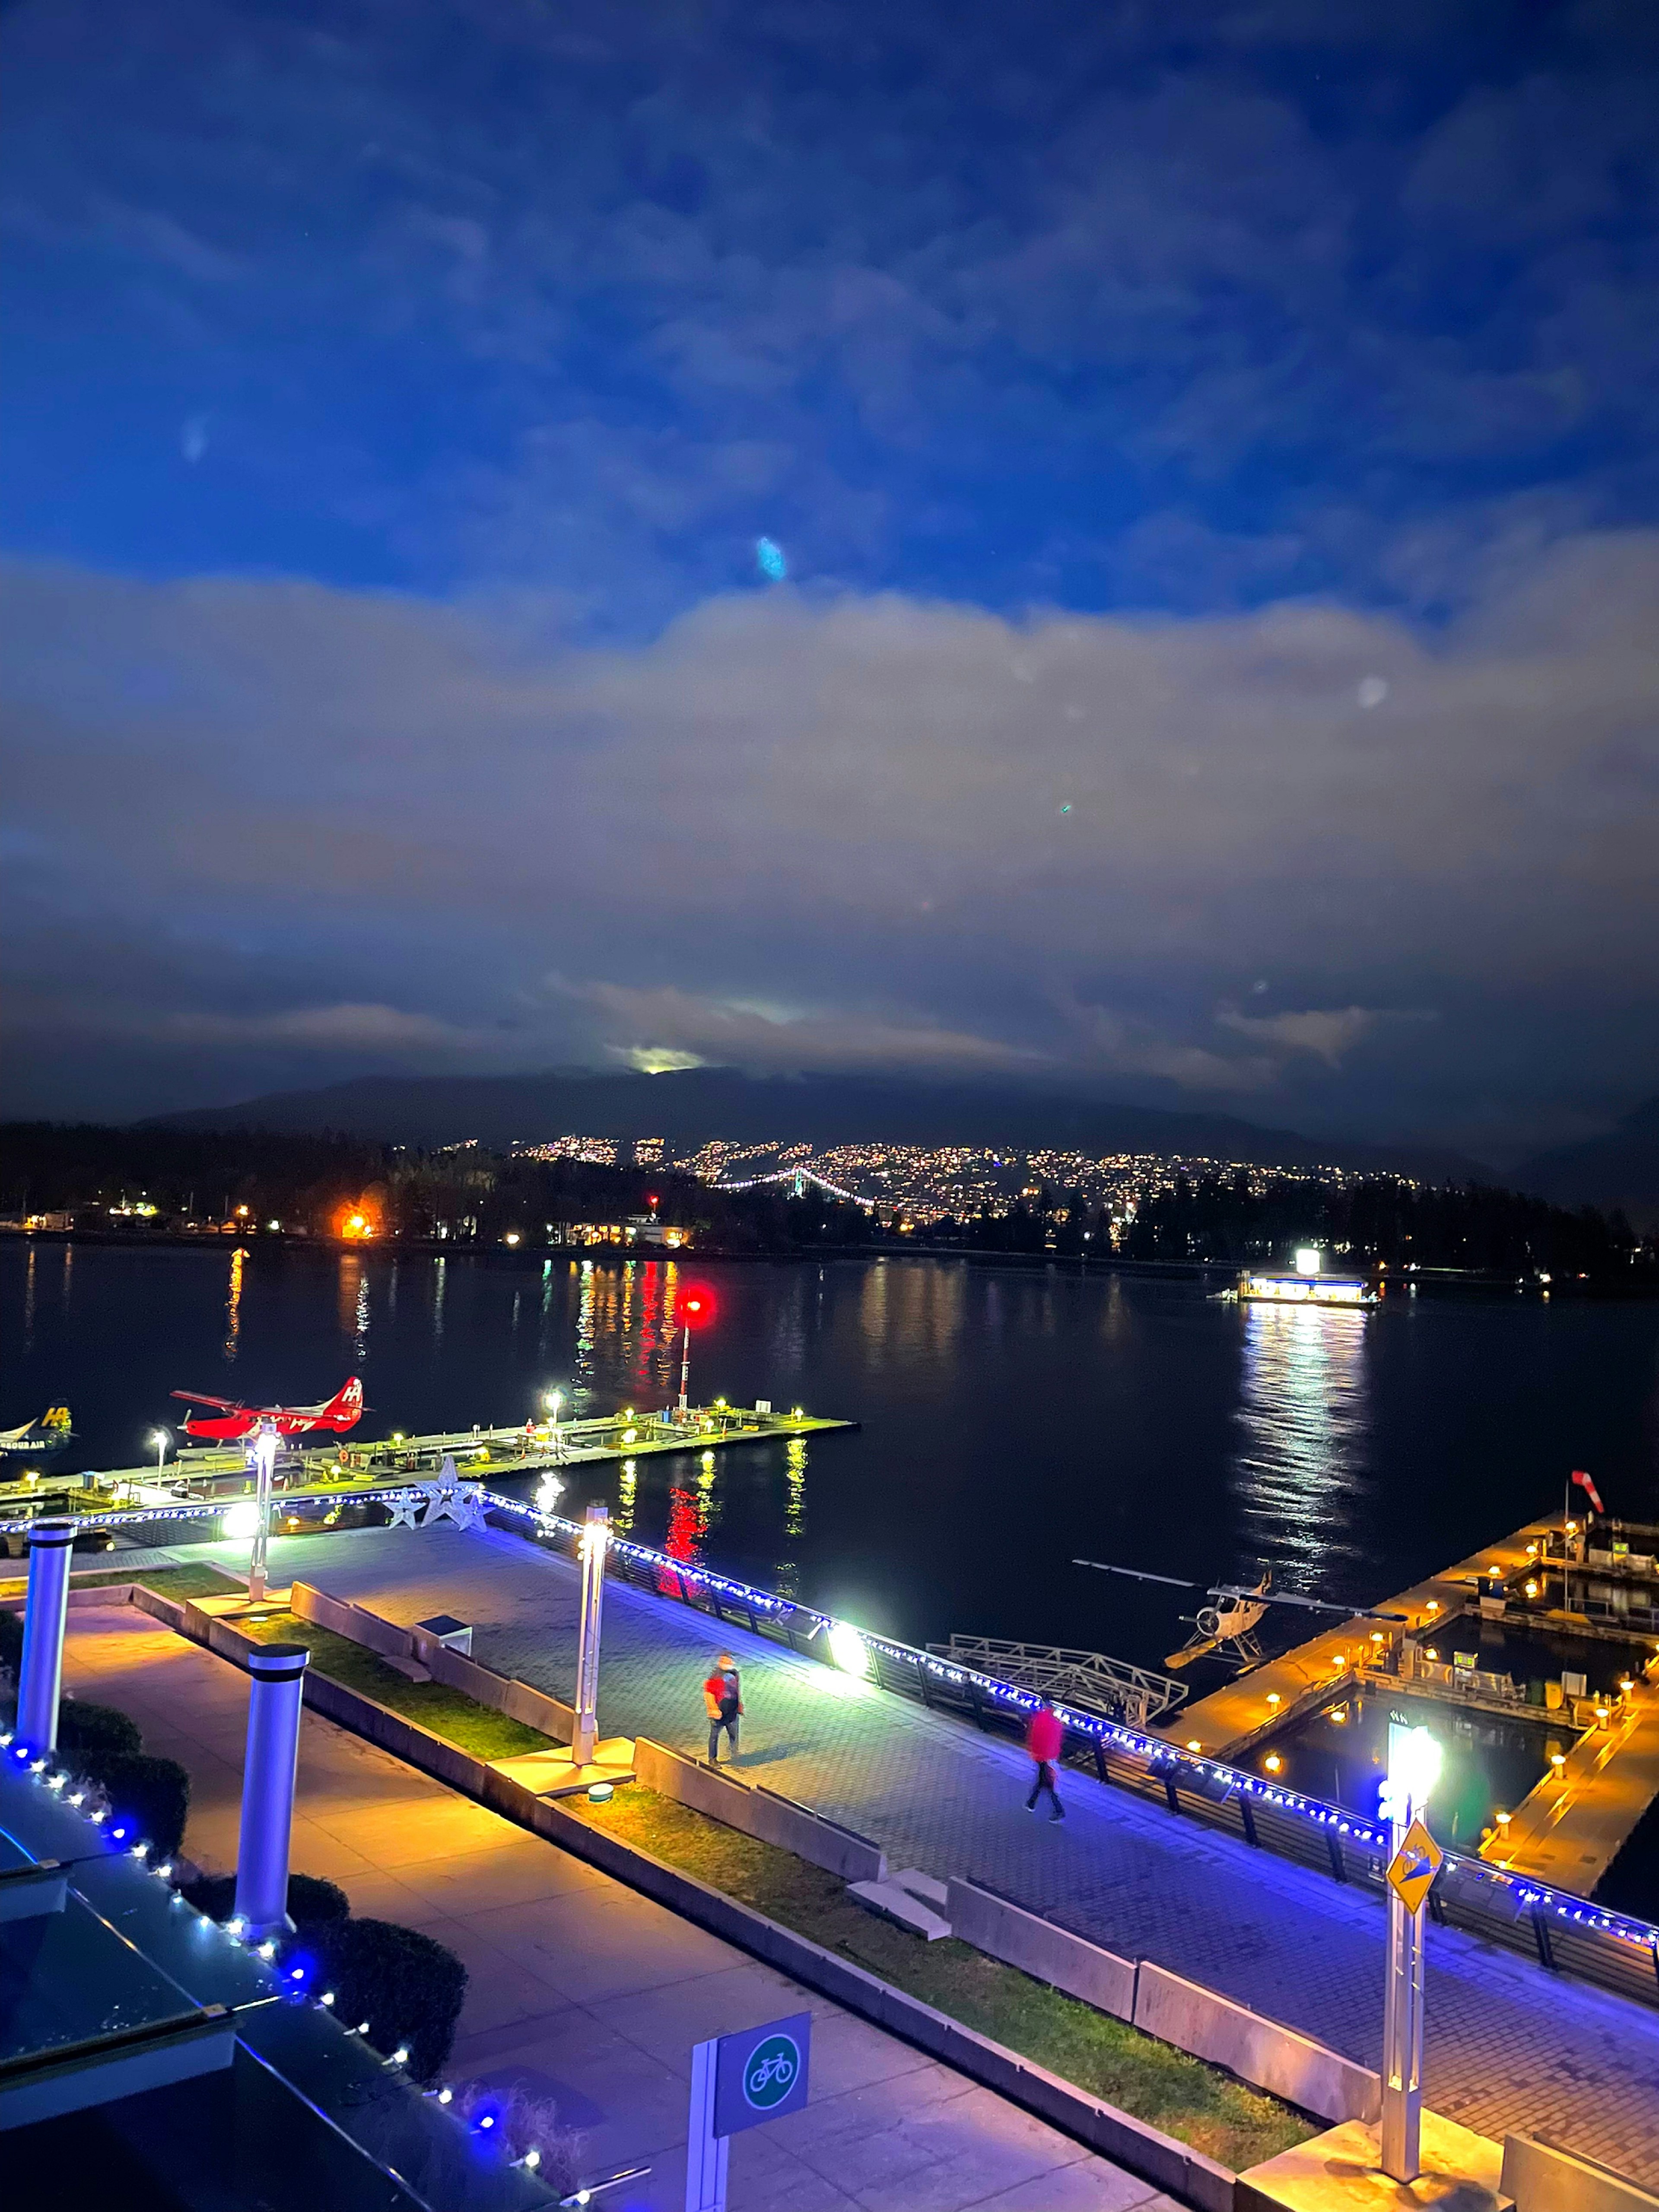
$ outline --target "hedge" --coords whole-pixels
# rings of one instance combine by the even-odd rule
[[[136,1753],[142,1750],[142,1735],[136,1723],[118,1709],[66,1697],[60,1703],[57,1749],[66,1757],[97,1753]]]
[[[299,1933],[313,1936],[327,1927],[344,1921],[350,1912],[348,1895],[337,1885],[324,1879],[297,1873],[289,1874],[286,1907]],[[234,1913],[236,1875],[203,1875],[183,1889],[187,1901],[206,1917],[222,1923]]]
[[[115,1823],[128,1829],[132,1841],[145,1841],[164,1857],[174,1855],[182,1844],[190,1800],[190,1776],[176,1760],[145,1753],[100,1749],[76,1752],[69,1761],[77,1772],[102,1790],[110,1802]]]
[[[324,1972],[336,1993],[335,2016],[349,2028],[367,2023],[367,2039],[384,2053],[405,2045],[411,2052],[407,2071],[417,2080],[427,2080],[437,2073],[449,2055],[467,1984],[466,1968],[451,1951],[422,1932],[371,1917],[337,1923],[322,1932],[319,1949]]]

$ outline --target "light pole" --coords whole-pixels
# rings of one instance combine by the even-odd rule
[[[562,1393],[556,1388],[544,1395],[544,1403],[549,1412],[551,1431],[551,1444],[556,1462],[562,1456],[559,1430],[559,1416],[563,1399]]]
[[[1424,1970],[1422,1907],[1442,1856],[1419,1820],[1441,1768],[1440,1747],[1427,1729],[1390,1723],[1389,1765],[1382,1807],[1390,1822],[1390,1863],[1380,2154],[1383,2172],[1397,2183],[1412,2184],[1420,2174]]]
[[[598,1737],[597,1693],[605,1554],[610,1535],[608,1507],[596,1504],[586,1508],[581,1547],[582,1577],[574,1735],[571,1758],[578,1769],[592,1765]]]
[[[253,1534],[248,1589],[250,1601],[259,1602],[264,1599],[267,1588],[267,1554],[270,1507],[275,1462],[277,1448],[277,1431],[273,1419],[262,1419],[251,1453],[256,1475],[256,1523]]]
[[[163,1472],[167,1448],[172,1440],[170,1431],[165,1428],[159,1427],[151,1432],[149,1443],[155,1449],[157,1456],[157,1478],[159,1486]]]

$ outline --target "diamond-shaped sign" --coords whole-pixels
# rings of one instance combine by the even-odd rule
[[[1419,1910],[1443,1861],[1443,1854],[1420,1819],[1413,1819],[1398,1850],[1387,1869],[1387,1879],[1408,1911],[1414,1914]]]

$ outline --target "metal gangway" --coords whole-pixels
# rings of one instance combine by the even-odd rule
[[[1188,1693],[1187,1686],[1166,1675],[1099,1653],[957,1633],[945,1644],[930,1644],[927,1649],[934,1655],[969,1669],[1050,1697],[1056,1701],[1143,1729],[1181,1704]]]

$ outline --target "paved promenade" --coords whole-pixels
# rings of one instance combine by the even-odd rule
[[[705,1747],[700,1684],[715,1650],[732,1650],[744,1673],[744,1771],[877,1839],[896,1863],[982,1880],[1126,1954],[1158,1961],[1375,2066],[1380,2055],[1384,1918],[1380,1901],[1077,1775],[1067,1781],[1068,1822],[1034,1821],[1022,1808],[1029,1770],[1018,1748],[664,1600],[608,1583],[599,1713],[605,1734],[645,1734],[686,1751]],[[1659,2014],[1565,1979],[1454,1929],[1432,1928],[1429,1940],[1426,2078],[1433,2108],[1493,2137],[1516,2128],[1543,2132],[1652,2185],[1659,2183]],[[578,1572],[570,1563],[501,1531],[463,1534],[443,1526],[432,1531],[368,1530],[272,1544],[273,1578],[297,1577],[407,1624],[442,1609],[473,1623],[477,1657],[568,1698],[574,1677]],[[213,1548],[241,1566],[245,1547]]]
[[[1164,2197],[1005,2100],[350,1734],[307,1711],[302,1723],[293,1864],[340,1883],[356,1912],[423,1929],[465,1960],[471,1983],[447,2078],[553,2097],[563,2120],[585,2132],[584,2174],[648,2162],[652,2175],[604,2199],[618,2212],[680,2212],[691,2044],[801,2009],[813,2013],[812,2096],[805,2112],[734,2139],[731,2157],[731,2212],[1179,2212]],[[125,1607],[76,1607],[70,1614],[64,1680],[71,1692],[117,1704],[139,1722],[148,1747],[179,1759],[193,1778],[186,1851],[210,1871],[230,1871],[235,1862],[248,1683],[239,1669]]]

